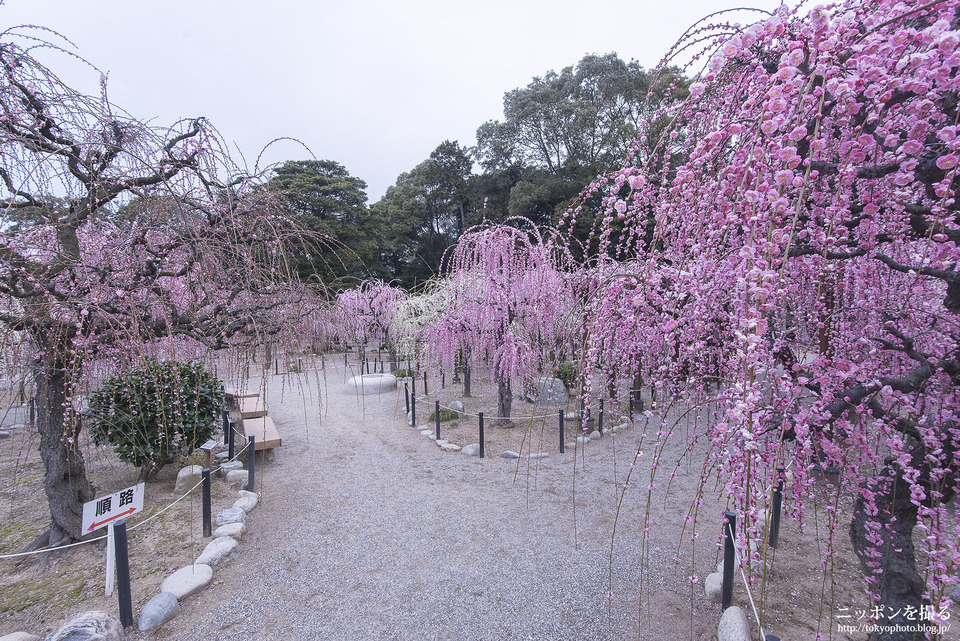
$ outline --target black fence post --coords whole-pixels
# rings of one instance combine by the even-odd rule
[[[409,414],[410,410],[410,400],[409,385],[406,383],[404,383],[405,401],[406,413]]]
[[[279,362],[278,358],[275,358],[275,375],[279,375]]]
[[[632,392],[628,394],[628,404],[629,408],[628,415],[631,421],[633,421],[634,415],[634,400]]]
[[[603,433],[603,429],[604,407],[604,399],[599,399],[598,422],[598,432],[602,437]]]
[[[722,611],[725,611],[731,605],[733,588],[735,557],[735,540],[736,516],[735,512],[725,511],[724,538],[724,553],[721,598]]]
[[[228,434],[227,440],[228,450],[228,460],[233,460],[235,457],[235,433],[236,421],[229,421]]]
[[[36,397],[31,397],[29,404],[29,426],[34,428],[35,424],[36,400]]]
[[[428,395],[428,381],[427,383],[428,376],[426,371],[424,371],[423,376],[423,381],[424,395]]]
[[[410,370],[408,370],[408,374],[411,379],[411,398],[414,398],[416,394],[416,378]]]
[[[224,407],[222,410],[223,436],[223,442],[227,444],[229,437],[228,435],[229,431],[229,423],[230,423],[228,410]]]
[[[436,432],[436,436],[437,440],[440,440],[440,404],[439,400],[435,400],[435,416]]]
[[[479,456],[481,459],[484,458],[485,449],[484,440],[484,417],[483,412],[478,412],[479,422]]]
[[[212,535],[211,510],[211,492],[210,469],[205,467],[202,471],[202,508],[203,530],[203,537],[209,537]]]
[[[411,395],[411,424],[416,427],[416,404],[415,406],[416,400],[415,395]]]
[[[115,558],[117,575],[117,584],[120,621],[124,628],[130,627],[133,623],[132,603],[129,566],[128,543],[125,520],[121,520],[114,525]]]
[[[254,435],[250,435],[248,438],[248,455],[247,459],[248,465],[248,475],[247,490],[251,492],[255,492],[255,444],[256,440]]]
[[[783,475],[786,469],[782,468],[778,468],[777,473],[777,484],[774,490],[772,501],[771,521],[769,531],[769,536],[768,540],[770,547],[776,548],[778,544],[778,540],[781,516],[782,504],[782,493],[784,482]]]
[[[565,419],[564,410],[560,408],[559,413],[559,448],[560,454],[565,454],[565,434],[564,423]]]

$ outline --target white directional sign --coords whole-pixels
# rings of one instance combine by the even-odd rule
[[[118,520],[129,516],[143,509],[144,499],[144,483],[119,491],[108,496],[100,497],[83,504],[82,531],[85,534],[113,523]]]

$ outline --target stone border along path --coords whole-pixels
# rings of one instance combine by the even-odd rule
[[[146,632],[127,631],[127,639],[309,640],[318,639],[637,639],[641,581],[643,589],[642,639],[689,634],[691,598],[695,609],[693,638],[711,638],[716,632],[715,609],[687,579],[692,569],[673,563],[690,496],[683,484],[694,487],[698,473],[678,469],[670,496],[653,496],[650,518],[657,525],[643,544],[646,489],[630,490],[624,499],[611,561],[611,538],[620,490],[643,429],[637,428],[602,443],[546,458],[503,459],[439,454],[426,439],[413,438],[404,416],[403,391],[367,396],[348,395],[343,384],[356,371],[344,371],[342,358],[328,357],[326,372],[267,376],[262,394],[285,438],[273,462],[257,463],[259,506],[249,517],[246,530],[235,562],[216,565],[216,588],[200,591],[177,603],[179,615]],[[713,564],[699,547],[700,574]],[[263,381],[256,376],[246,388],[258,389]]]

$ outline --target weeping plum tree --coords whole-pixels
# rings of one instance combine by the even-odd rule
[[[724,492],[741,515],[746,537],[763,532],[764,489],[776,481],[776,469],[793,464],[793,514],[801,518],[816,481],[814,462],[840,470],[840,491],[831,495],[833,520],[842,496],[853,515],[848,532],[876,606],[879,639],[913,639],[912,626],[934,623],[950,602],[948,589],[960,570],[959,515],[946,507],[957,491],[960,441],[960,213],[957,196],[960,143],[960,2],[856,1],[798,16],[783,8],[749,28],[701,24],[690,32],[688,43],[706,43],[709,60],[687,103],[670,114],[674,125],[656,143],[666,158],[684,156],[674,175],[650,165],[634,164],[592,186],[606,197],[605,229],[622,228],[619,244],[604,247],[610,255],[639,256],[638,269],[611,280],[591,309],[593,342],[616,341],[625,371],[637,365],[647,375],[684,384],[719,379],[721,419],[708,426],[712,463],[722,471]]]
[[[381,344],[386,343],[392,354],[395,350],[390,338],[391,322],[406,295],[402,290],[379,280],[368,280],[362,282],[358,287],[341,292],[337,298],[337,308],[341,315],[339,324],[343,338],[354,342],[358,349],[362,349],[371,340],[376,341],[378,352]]]
[[[474,228],[463,235],[446,260],[446,286],[449,302],[438,323],[426,329],[431,353],[442,365],[452,371],[458,352],[470,362],[483,363],[490,367],[498,386],[498,415],[508,426],[511,413],[514,385],[529,385],[544,366],[546,352],[558,342],[557,329],[565,326],[555,320],[568,314],[572,306],[569,280],[561,270],[567,264],[568,256],[552,245],[546,244],[539,232],[506,225],[487,225]]]
[[[107,101],[104,76],[100,97],[87,97],[67,87],[31,55],[37,31],[7,31],[0,35],[0,203],[0,313],[5,345],[15,344],[12,333],[31,351],[29,369],[34,380],[41,456],[45,466],[44,489],[51,509],[51,527],[32,544],[34,548],[80,536],[82,503],[94,497],[79,444],[81,396],[93,370],[127,366],[138,356],[164,357],[172,350],[190,350],[193,354],[238,344],[243,335],[274,331],[303,296],[283,259],[297,235],[286,218],[243,176],[228,162],[216,133],[203,118],[185,120],[168,129],[156,129],[128,117]]]

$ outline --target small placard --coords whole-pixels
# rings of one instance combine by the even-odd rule
[[[143,509],[144,497],[144,483],[130,487],[107,496],[97,498],[83,504],[82,531],[85,534],[131,515]]]

